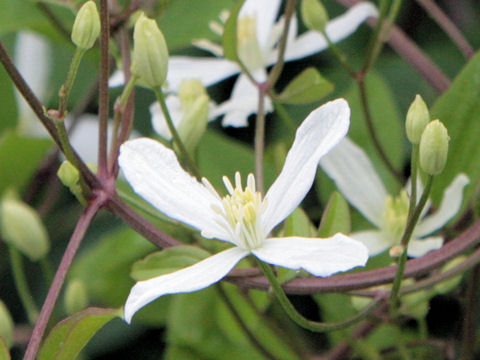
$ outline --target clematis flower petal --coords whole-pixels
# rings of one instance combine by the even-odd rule
[[[199,79],[205,87],[207,87],[240,72],[240,70],[237,64],[228,60],[221,58],[211,58],[176,56],[173,56],[169,58],[167,78],[167,83],[170,88],[176,92],[179,88],[181,83],[186,79]]]
[[[149,108],[151,114],[152,122],[153,129],[161,136],[167,140],[171,140],[172,136],[160,106],[159,102],[154,102]],[[178,96],[173,95],[169,95],[165,101],[171,117],[176,129],[178,127],[182,119],[183,115],[180,102]]]
[[[249,80],[246,75],[241,74],[238,78],[234,86],[230,99],[218,105],[214,113],[218,116],[225,114],[222,123],[223,126],[242,127],[248,126],[248,117],[252,114],[256,113],[258,109],[258,90]],[[271,112],[273,108],[270,98],[266,97],[265,100],[265,109],[266,113]],[[257,78],[266,78],[266,73],[264,69],[261,69],[255,74]]]
[[[443,237],[429,237],[422,239],[411,239],[408,245],[407,251],[407,255],[411,257],[422,257],[427,253],[431,251],[436,250],[442,247],[443,243]]]
[[[256,21],[258,42],[261,48],[265,48],[268,43],[269,37],[278,13],[281,2],[280,0],[246,0],[240,11],[239,16],[240,19],[245,16],[254,17]]]
[[[223,251],[207,258],[193,265],[175,272],[139,282],[132,288],[129,295],[124,308],[124,319],[129,324],[133,316],[139,309],[156,299],[167,294],[186,293],[197,291],[207,287],[217,282],[227,275],[234,266],[243,258],[249,254],[248,250],[235,247]]]
[[[369,2],[360,2],[352,7],[343,14],[328,22],[326,29],[327,34],[332,42],[336,43],[342,40],[351,34],[369,17],[378,17],[378,12],[375,6]],[[299,37],[286,48],[285,57],[286,61],[296,60],[313,54],[328,48],[328,44],[323,36],[319,32],[313,31],[308,31],[300,35]],[[274,52],[269,58],[269,64],[273,64],[276,60],[277,55]]]
[[[287,217],[301,202],[312,185],[320,158],[333,148],[346,135],[349,125],[350,109],[347,102],[343,99],[337,99],[322,106],[311,112],[297,130],[294,142],[287,155],[282,171],[265,196],[266,206],[264,214],[264,231],[267,235],[273,228]]]
[[[297,237],[271,238],[266,240],[261,248],[253,250],[252,253],[261,260],[268,263],[295,270],[303,269],[316,276],[329,276],[337,272],[346,271],[358,266],[363,266],[367,262],[368,256],[368,251],[364,245],[342,234],[339,233],[330,238],[311,238]]]
[[[385,251],[395,244],[388,242],[388,238],[380,231],[374,230],[369,230],[367,231],[361,231],[350,234],[352,238],[364,244],[367,248],[370,256],[374,256],[379,254]]]
[[[377,174],[370,160],[364,151],[350,140],[346,137],[336,147],[320,160],[320,166],[334,182],[344,197],[373,224],[380,228],[382,227],[383,214],[387,192],[381,180]]]
[[[460,209],[463,199],[462,193],[464,188],[469,182],[469,178],[464,174],[459,174],[445,191],[440,207],[436,212],[431,215],[429,215],[420,221],[415,230],[415,234],[420,237],[427,235],[439,229],[447,223],[452,218],[457,214]]]
[[[206,233],[211,237],[232,242],[230,234],[221,226],[214,221],[216,214],[211,205],[222,208],[221,200],[206,187],[185,171],[180,165],[174,152],[158,142],[147,138],[142,138],[125,142],[120,149],[119,164],[127,180],[135,191],[137,193],[163,213],[172,218],[180,221]]]

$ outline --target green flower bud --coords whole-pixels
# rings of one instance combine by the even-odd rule
[[[67,314],[71,315],[81,311],[87,307],[88,303],[88,296],[86,287],[83,281],[79,280],[73,280],[68,283],[65,291],[64,298],[64,307]]]
[[[301,15],[304,23],[309,29],[321,32],[324,32],[326,26],[328,22],[328,16],[327,12],[320,0],[302,0],[301,7]]]
[[[132,73],[136,75],[140,78],[140,83],[152,88],[161,87],[165,81],[167,72],[168,60],[168,50],[166,42],[162,33],[158,27],[156,21],[148,18],[143,13],[136,22],[134,30],[134,46],[132,68]]]
[[[68,161],[66,159],[60,166],[57,172],[57,176],[58,176],[63,185],[67,186],[73,195],[78,199],[80,203],[84,205],[86,204],[86,200],[83,194],[82,189],[80,185],[80,175],[78,169]]]
[[[5,342],[8,347],[10,347],[11,346],[13,341],[14,325],[13,321],[9,312],[3,301],[0,300],[0,336]]]
[[[22,201],[8,197],[2,200],[0,204],[0,226],[1,234],[4,240],[15,247],[26,256],[33,261],[43,258],[49,252],[49,240],[47,232],[39,216],[35,210]]]
[[[430,120],[430,115],[427,106],[420,95],[416,95],[415,99],[410,106],[407,113],[405,127],[406,125],[406,133],[409,140],[412,144],[417,144],[420,142],[421,136],[426,126]]]
[[[100,17],[95,2],[91,0],[89,0],[79,10],[75,19],[72,31],[71,38],[74,44],[79,48],[87,50],[93,46],[100,33]]]
[[[192,154],[206,129],[208,121],[209,103],[209,98],[203,85],[197,80],[189,80],[182,82],[179,91],[179,96],[182,110],[184,114],[178,128],[178,133],[188,152]]]
[[[421,137],[419,151],[420,161],[420,165],[423,171],[430,175],[436,175],[442,172],[445,166],[447,160],[449,136],[446,127],[438,120],[434,120],[428,124],[423,132]]]

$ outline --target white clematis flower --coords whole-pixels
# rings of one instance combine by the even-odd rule
[[[365,244],[369,250],[369,255],[374,256],[400,243],[406,224],[410,200],[405,189],[397,198],[388,194],[381,180],[365,152],[348,138],[344,138],[329,154],[320,160],[320,166],[334,182],[344,197],[378,229],[352,233],[351,236]],[[445,190],[442,202],[438,210],[434,214],[426,215],[429,208],[429,202],[423,210],[422,216],[415,228],[407,249],[408,257],[420,257],[433,250],[440,248],[443,244],[443,238],[439,236],[427,236],[443,227],[460,209],[462,202],[462,195],[464,187],[469,183],[468,176],[461,174],[455,178],[450,186]]]
[[[170,90],[177,91],[182,81],[186,79],[198,79],[207,87],[217,83],[234,75],[240,74],[234,85],[230,99],[219,105],[213,115],[218,116],[225,114],[223,121],[224,126],[244,127],[248,126],[247,119],[250,114],[256,113],[258,106],[258,90],[241,71],[237,63],[223,58],[223,51],[222,47],[207,40],[197,40],[192,44],[209,52],[218,57],[198,57],[170,56],[168,67],[167,82]],[[283,25],[283,18],[276,22],[281,0],[246,0],[240,11],[238,19],[238,52],[240,58],[257,82],[264,82],[267,78],[266,68],[276,63],[278,56],[277,45],[282,33]],[[378,13],[374,5],[368,2],[360,2],[348,10],[342,15],[328,22],[326,26],[326,32],[333,43],[339,42],[351,34],[369,17],[376,17]],[[328,48],[327,40],[318,32],[309,31],[297,36],[297,18],[292,16],[285,54],[285,61],[292,61],[311,55]],[[117,71],[110,80],[110,86],[118,86],[124,83],[122,72]],[[220,35],[223,31],[222,25],[213,22],[211,28]],[[267,112],[273,111],[271,101],[267,98],[264,105]],[[221,16],[221,21],[226,21],[226,16]]]
[[[137,283],[132,289],[125,305],[125,320],[129,323],[136,311],[162,295],[197,291],[217,282],[227,275],[239,261],[250,254],[265,262],[291,269],[303,269],[317,276],[326,276],[366,264],[368,252],[364,245],[341,234],[326,239],[295,237],[270,238],[270,232],[299,205],[313,183],[319,159],[323,156],[343,138],[348,130],[350,110],[345,100],[340,99],[326,104],[315,110],[307,117],[299,128],[280,175],[270,188],[264,198],[256,189],[253,175],[247,176],[247,186],[243,189],[240,174],[236,173],[234,185],[224,176],[224,182],[228,192],[227,196],[221,197],[206,179],[199,182],[181,168],[173,151],[153,140],[144,138],[130,141],[122,145],[119,162],[127,180],[138,194],[168,216],[200,230],[203,236],[228,242],[235,246],[209,257],[191,266],[172,273]]]

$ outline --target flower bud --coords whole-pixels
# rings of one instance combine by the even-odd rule
[[[5,342],[8,347],[12,345],[14,329],[14,324],[10,314],[7,308],[4,303],[0,299],[0,336]]]
[[[88,303],[88,296],[86,287],[84,283],[80,280],[73,280],[68,283],[65,291],[64,298],[64,307],[67,314],[71,315],[81,311],[87,307]]]
[[[446,128],[438,119],[428,123],[423,132],[421,137],[419,151],[420,161],[420,165],[423,171],[430,175],[436,175],[442,172],[445,166],[447,160],[449,136]]]
[[[320,0],[302,0],[301,7],[301,14],[304,24],[310,29],[315,31],[324,32],[326,25],[328,22],[328,16],[327,12]]]
[[[153,88],[162,86],[166,78],[168,62],[168,50],[166,42],[162,33],[158,27],[156,21],[148,18],[143,13],[135,23],[134,34],[134,46],[132,68],[132,73],[138,76],[141,84]]]
[[[83,194],[82,189],[80,185],[80,175],[78,169],[68,161],[66,159],[60,166],[57,172],[57,175],[62,183],[64,185],[69,188],[71,192],[78,200],[82,205],[86,205],[86,200]]]
[[[72,31],[71,38],[74,44],[79,48],[86,50],[90,49],[94,44],[100,33],[100,19],[96,5],[94,1],[89,0],[81,7],[75,19]]]
[[[420,142],[421,136],[426,126],[430,120],[430,115],[427,106],[420,95],[416,95],[415,99],[410,106],[407,113],[405,127],[406,125],[406,133],[409,140],[412,144],[417,144]]]
[[[8,243],[12,245],[33,261],[43,258],[49,252],[49,241],[47,232],[39,216],[36,211],[25,203],[19,200],[13,198],[7,197],[0,204],[0,228],[3,239]]]

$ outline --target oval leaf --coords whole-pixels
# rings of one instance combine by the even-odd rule
[[[225,25],[223,34],[222,43],[224,51],[224,55],[226,59],[238,62],[239,60],[237,52],[237,25],[238,15],[243,4],[244,0],[236,2]]]
[[[148,256],[144,259],[136,262],[132,267],[131,273],[131,277],[138,281],[146,280],[154,277],[173,272],[180,269],[194,264],[210,255],[208,252],[198,247],[185,245],[169,248],[162,251],[156,252]]]
[[[3,338],[1,336],[0,338],[0,359],[3,360],[10,360],[11,358],[8,348]]]
[[[334,85],[322,76],[318,70],[313,67],[309,67],[303,71],[292,80],[278,96],[277,100],[284,103],[293,104],[306,104],[320,100],[333,91]]]
[[[324,212],[322,216],[321,222],[319,228],[318,235],[321,237],[326,237],[333,236],[334,234],[339,232],[347,234],[350,233],[351,229],[350,215],[348,203],[346,201],[339,193],[335,191],[331,195]]]
[[[108,322],[116,317],[122,317],[122,310],[109,308],[89,308],[81,312],[73,315],[59,322],[52,330],[46,340],[40,352],[39,360],[70,360],[74,359],[93,336]]]

